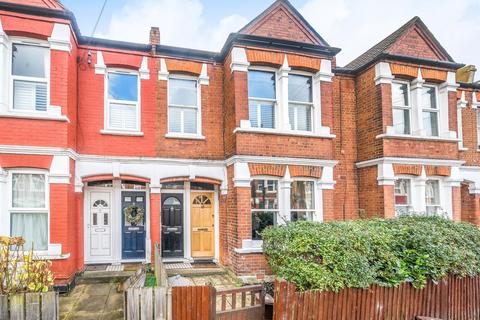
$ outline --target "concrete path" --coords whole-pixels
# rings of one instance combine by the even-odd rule
[[[60,295],[60,318],[63,320],[106,320],[123,319],[123,294],[117,291],[118,283],[97,283],[93,284],[78,284],[74,290],[67,295]]]

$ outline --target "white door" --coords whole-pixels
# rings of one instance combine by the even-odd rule
[[[111,249],[111,211],[111,192],[97,192],[92,191],[90,194],[90,221],[89,225],[90,233],[90,256],[94,259],[110,258],[112,254]]]

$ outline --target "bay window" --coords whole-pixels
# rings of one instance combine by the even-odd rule
[[[257,128],[275,128],[276,114],[275,108],[276,104],[276,92],[275,73],[266,71],[254,70],[250,70],[248,73],[248,92],[249,114],[249,118],[251,126]]]
[[[410,124],[411,114],[410,93],[409,84],[406,82],[402,82],[394,81],[392,84],[392,95],[393,117],[393,126],[396,134],[411,134],[411,128]]]
[[[168,90],[168,132],[176,134],[185,134],[196,135],[200,134],[200,118],[198,92],[198,81],[194,79],[172,77],[169,79]]]
[[[313,221],[313,217],[315,210],[315,206],[314,181],[294,181],[291,185],[290,201],[291,211],[290,210],[291,217],[291,221],[295,221],[304,220]]]
[[[395,180],[394,192],[395,210],[397,215],[406,214],[410,213],[411,207],[411,179],[400,178]]]
[[[260,234],[267,226],[276,225],[277,223],[277,216],[279,211],[278,200],[278,181],[271,179],[254,179],[251,183],[251,203],[252,225],[252,240],[258,240],[262,239]]]
[[[29,45],[14,43],[12,46],[12,72],[11,76],[12,82],[13,94],[12,109],[18,111],[46,112],[47,110],[49,91],[49,48],[33,45]]]
[[[133,73],[112,71],[107,73],[107,91],[108,95],[107,104],[107,129],[123,131],[140,131],[139,119],[140,117],[139,106],[139,84],[138,75]]]
[[[439,112],[437,100],[437,88],[434,86],[425,86],[422,88],[421,99],[421,105],[422,111],[423,125],[425,132],[427,136],[439,136]]]
[[[24,172],[12,172],[11,177],[10,219],[10,236],[22,236],[25,240],[25,244],[24,249],[28,250],[33,249],[39,251],[48,250],[48,210],[47,183],[45,174]]]
[[[289,74],[288,85],[288,97],[289,101],[288,105],[289,111],[289,122],[292,130],[307,131],[312,131],[312,115],[313,103],[312,78],[313,77],[293,74]]]
[[[440,188],[439,181],[437,180],[428,180],[426,181],[425,192],[426,214],[436,214],[440,213],[441,206],[440,205]]]

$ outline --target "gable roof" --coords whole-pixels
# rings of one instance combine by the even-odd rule
[[[421,33],[423,40],[430,43],[429,44],[435,52],[437,56],[436,60],[443,62],[447,62],[456,63],[453,59],[438,41],[419,17],[417,15],[398,29],[348,64],[343,69],[355,70],[359,70],[381,57],[389,55],[394,57],[396,53],[392,49],[397,42],[401,41],[402,37],[408,35],[408,33],[415,29],[417,32]],[[413,58],[417,58],[422,59],[422,57],[418,57],[410,56]],[[424,59],[427,60],[434,60],[432,59]],[[407,57],[405,54],[403,57]]]
[[[22,5],[37,7],[51,9],[61,10],[65,10],[66,8],[57,0],[0,0],[3,2]]]
[[[282,35],[278,33],[271,35],[264,34],[267,32],[265,24],[273,19],[275,24],[278,25],[277,17],[280,12],[285,14],[295,29],[294,32],[301,33],[305,41],[300,41],[301,42],[307,42],[318,45],[329,47],[329,45],[288,0],[276,0],[276,1],[241,29],[238,33],[243,34],[247,34],[261,36],[268,36],[285,40],[299,41],[287,35],[289,33],[293,33],[292,30],[287,30],[286,34]]]

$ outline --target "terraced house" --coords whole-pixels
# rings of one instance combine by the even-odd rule
[[[326,221],[378,216],[391,217],[409,211],[445,214],[453,220],[467,220],[480,225],[480,87],[467,76],[455,77],[462,64],[456,63],[417,16],[346,66],[337,66],[335,56],[341,50],[330,45],[287,0],[278,0],[238,32],[231,34],[220,52],[208,52],[162,45],[158,28],[151,28],[150,44],[126,43],[82,36],[72,13],[56,0],[0,0],[0,235],[22,235],[39,258],[51,259],[58,284],[68,285],[88,264],[113,264],[152,261],[152,244],[161,243],[163,258],[168,261],[212,260],[233,270],[239,276],[263,278],[269,273],[262,251],[261,230],[267,226],[298,220]]]

